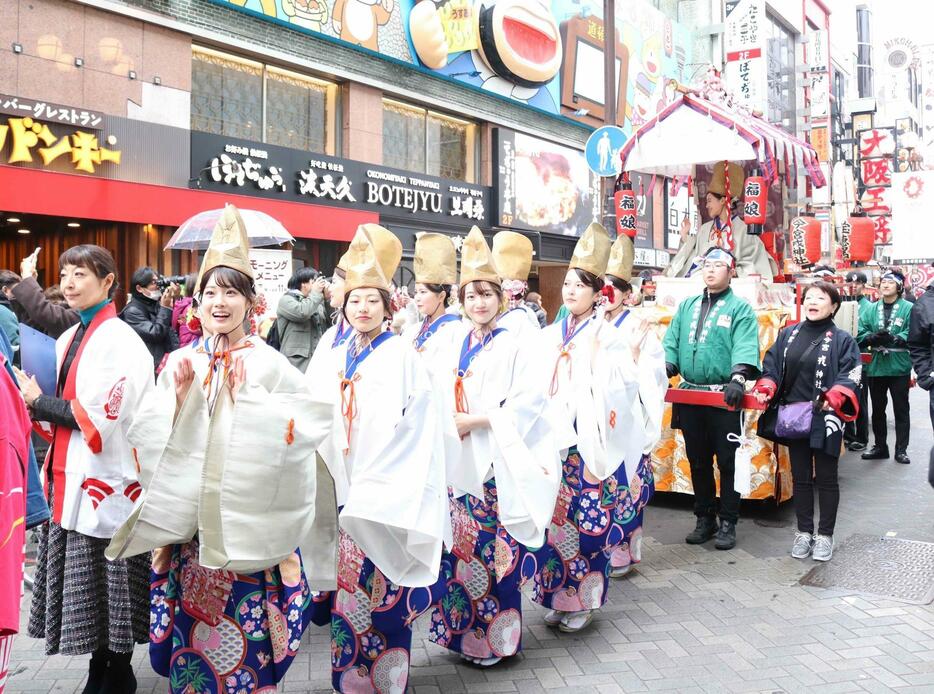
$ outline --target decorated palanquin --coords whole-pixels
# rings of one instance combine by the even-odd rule
[[[745,410],[745,436],[753,441],[754,455],[752,459],[753,468],[750,493],[742,498],[753,499],[775,499],[779,503],[792,498],[792,478],[787,448],[756,436],[756,427],[760,410]],[[689,465],[681,432],[670,428],[671,416],[671,404],[666,404],[662,427],[661,440],[652,454],[656,490],[692,494],[693,490]],[[779,332],[792,312],[787,307],[756,310],[759,326],[760,349],[762,356],[775,341]],[[663,338],[674,312],[666,308],[641,309],[640,315],[653,323],[659,339]],[[714,472],[719,490],[719,474],[715,465]],[[677,377],[672,380],[672,385],[677,386]]]

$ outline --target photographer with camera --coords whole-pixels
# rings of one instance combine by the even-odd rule
[[[172,328],[171,324],[173,304],[179,295],[179,288],[176,277],[161,278],[155,270],[149,267],[141,267],[134,272],[131,279],[131,299],[120,314],[121,318],[132,327],[144,342],[152,355],[156,374],[160,371],[165,355],[179,346],[177,333]]]

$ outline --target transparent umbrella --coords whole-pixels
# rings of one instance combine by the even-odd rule
[[[213,230],[224,209],[215,209],[199,213],[182,223],[166,245],[165,250],[203,250],[208,248]],[[264,212],[246,209],[238,209],[245,226],[251,247],[271,246],[294,241],[293,237],[280,222]]]

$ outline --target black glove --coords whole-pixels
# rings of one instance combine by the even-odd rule
[[[921,388],[926,391],[930,391],[934,386],[934,379],[929,375],[925,376],[917,376],[917,385]]]
[[[890,342],[888,346],[894,348],[907,348],[908,344],[904,338],[898,336],[890,335]]]
[[[887,347],[893,346],[894,340],[894,336],[886,330],[881,330],[876,335],[878,339],[877,344],[882,346]]]
[[[725,388],[723,392],[724,396],[724,402],[730,409],[735,410],[739,409],[745,394],[745,389],[743,384],[736,380],[732,380]]]
[[[888,333],[884,331],[879,331],[868,336],[865,340],[865,345],[872,347],[882,346],[885,341],[885,337]]]
[[[678,366],[670,362],[666,362],[666,374],[669,379],[677,375],[678,375],[679,371]]]

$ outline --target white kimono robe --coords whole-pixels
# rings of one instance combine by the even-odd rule
[[[59,385],[61,397],[71,402],[71,409],[80,429],[71,430],[61,426],[54,428],[55,439],[47,457],[43,480],[51,473],[54,489],[52,519],[64,528],[97,538],[110,538],[132,511],[140,493],[138,469],[127,435],[140,404],[148,401],[153,387],[153,361],[148,349],[133,329],[117,317],[113,304],[108,304],[97,313],[87,328],[81,345],[71,365],[66,382]],[[76,324],[56,340],[57,369],[60,374],[63,361],[78,329]]]
[[[625,460],[628,472],[638,464],[646,445],[642,408],[639,399],[639,377],[631,350],[622,338],[622,332],[606,324],[601,312],[578,325],[579,331],[564,345],[564,321],[552,324],[541,331],[551,368],[549,394],[561,408],[562,426],[576,429],[576,444],[588,472],[595,478],[602,481],[614,473]]]
[[[497,318],[497,326],[508,330],[524,349],[530,349],[541,337],[542,329],[534,312],[524,304],[512,309],[508,309]]]
[[[494,336],[472,361],[462,381],[468,412],[489,417],[491,427],[472,430],[463,440],[460,463],[449,480],[456,496],[468,493],[480,499],[484,498],[483,484],[492,478],[496,480],[499,521],[516,541],[529,547],[540,547],[553,514],[561,479],[562,443],[567,447],[571,442],[560,442],[555,434],[557,414],[547,395],[547,371],[540,352],[536,354],[525,349],[507,329]],[[464,341],[448,353],[449,369],[444,370],[443,392],[448,396],[448,412],[454,412],[455,375]]]
[[[337,530],[333,483],[323,464],[315,464],[315,451],[332,428],[331,403],[312,396],[300,372],[282,355],[254,336],[233,347],[231,358],[243,357],[247,381],[233,402],[223,384],[210,413],[203,385],[210,370],[210,355],[201,344],[174,351],[159,378],[155,395],[148,399],[129,435],[143,468],[144,502],[115,536],[107,552],[109,557],[128,556],[170,544],[184,544],[198,532],[200,543],[199,563],[208,568],[248,573],[276,566],[303,545],[309,581],[321,589],[332,587],[336,580]],[[174,421],[175,397],[173,375],[180,358],[190,358],[196,378]],[[212,378],[224,379],[224,369],[219,365]]]
[[[354,343],[353,338],[328,354],[316,371],[311,368],[305,374],[308,389],[323,390],[332,401],[334,428],[330,442],[319,450],[336,482],[338,506],[342,506],[339,525],[390,581],[404,587],[427,587],[437,582],[443,538],[449,533],[450,523],[444,466],[444,447],[439,436],[438,405],[428,371],[409,342],[390,334],[357,367],[350,386],[341,393],[341,383],[346,366],[347,351]],[[346,410],[354,414],[349,424],[343,415]],[[328,380],[313,380],[317,372]],[[347,409],[352,394],[352,410]]]

